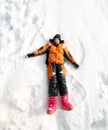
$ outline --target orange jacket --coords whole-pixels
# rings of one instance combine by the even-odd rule
[[[73,62],[71,63],[75,62],[75,60],[70,53],[67,48],[65,44],[63,43],[61,43],[57,46],[54,45],[52,41],[52,43],[48,43],[44,45],[44,46],[39,49],[34,51],[34,55],[40,55],[44,53],[49,51],[48,60],[48,65],[49,63],[64,64],[64,60],[65,56],[69,61]]]

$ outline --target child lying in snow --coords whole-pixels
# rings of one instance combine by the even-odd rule
[[[72,110],[73,108],[72,103],[71,105],[68,101],[68,88],[67,90],[65,75],[66,77],[66,71],[64,65],[64,59],[66,58],[72,63],[75,68],[78,68],[79,66],[75,61],[75,60],[70,53],[65,45],[63,40],[61,40],[61,36],[58,34],[56,34],[53,39],[50,39],[49,42],[39,49],[34,51],[33,53],[27,54],[27,57],[32,57],[46,53],[47,54],[47,58],[46,62],[48,70],[49,88],[49,97],[48,101],[49,103],[47,111],[48,114],[51,114],[55,112],[56,110],[57,101],[58,91],[59,91],[61,98],[61,102],[62,106],[61,106],[63,110]]]

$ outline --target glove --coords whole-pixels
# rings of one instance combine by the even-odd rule
[[[79,68],[79,65],[75,62],[71,64],[73,64],[73,65],[76,69]]]
[[[24,56],[29,58],[31,57],[34,57],[35,56],[34,53],[30,53],[28,54],[26,55],[28,56]]]

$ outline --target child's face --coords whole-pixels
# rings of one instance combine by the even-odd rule
[[[60,42],[59,38],[55,38],[54,41],[54,42],[57,46]]]

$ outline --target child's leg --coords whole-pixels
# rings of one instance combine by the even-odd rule
[[[54,113],[56,110],[57,102],[58,88],[57,84],[56,75],[52,76],[52,77],[49,82],[49,87],[48,94],[49,92],[48,106],[47,113],[50,114]]]
[[[48,70],[48,74],[49,78],[48,76],[49,80],[49,86],[48,95],[49,93],[48,106],[47,113],[50,114],[54,113],[56,110],[57,101],[58,89],[56,75],[56,65],[55,64],[51,64],[47,67],[49,67]]]
[[[55,74],[50,80],[49,83],[49,91],[48,89],[49,96],[57,96],[58,94],[58,89],[56,76]]]
[[[64,74],[63,69],[64,66],[62,65],[57,65],[57,73],[56,77],[57,75],[57,80],[59,88],[60,95],[64,95],[68,94],[68,91],[66,83],[66,79]]]
[[[68,102],[68,91],[66,83],[66,79],[64,74],[62,70],[62,65],[58,65],[57,78],[57,79],[59,86],[59,90],[61,98],[61,103],[63,111],[64,110],[72,110],[73,106]]]

